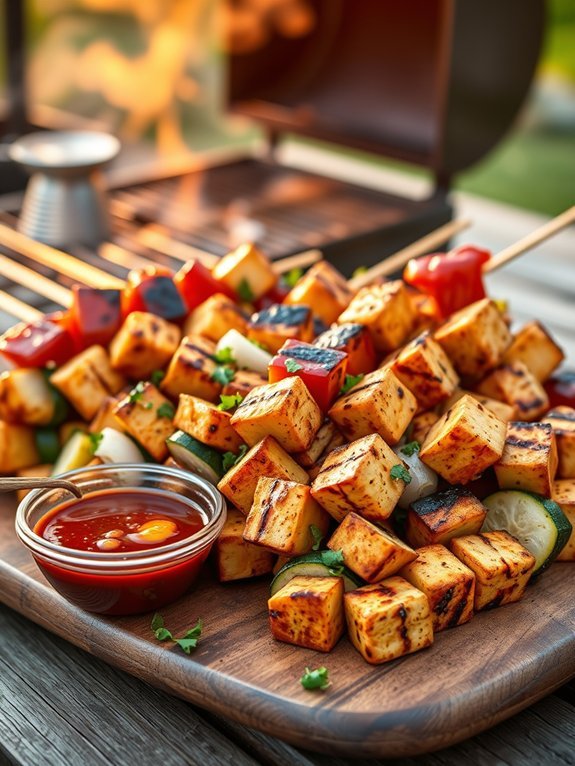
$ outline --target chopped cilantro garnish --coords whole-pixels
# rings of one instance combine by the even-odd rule
[[[313,690],[318,689],[322,691],[326,690],[330,685],[331,682],[328,679],[328,671],[326,667],[323,666],[313,670],[311,670],[306,666],[305,671],[300,680],[302,686],[307,690]]]
[[[316,525],[312,524],[308,527],[313,540],[312,551],[318,551],[321,545],[324,536],[320,529]]]
[[[240,282],[237,288],[238,295],[242,301],[249,303],[253,302],[255,296],[254,295],[248,280],[244,278]]]
[[[103,434],[99,432],[94,433],[87,433],[90,441],[92,453],[95,453],[99,446],[103,438]],[[80,429],[76,429],[75,432]]]
[[[214,361],[218,363],[223,365],[230,364],[234,364],[235,360],[233,356],[232,348],[226,346],[226,347],[217,350],[213,356]]]
[[[403,447],[399,448],[401,453],[407,456],[411,456],[420,450],[420,446],[419,442],[415,441],[407,442]]]
[[[155,636],[158,641],[173,640],[171,632],[165,628],[164,623],[163,617],[157,613],[152,617],[151,628]]]
[[[348,391],[356,385],[363,379],[364,375],[362,374],[354,375],[356,376],[347,374],[343,385],[340,391],[340,395],[346,394]]]
[[[297,267],[293,268],[284,274],[282,278],[284,282],[289,288],[293,288],[298,281],[303,275],[303,269]]]
[[[129,399],[130,403],[135,403],[139,404],[145,409],[151,409],[153,405],[152,402],[143,402],[142,398],[145,392],[145,384],[142,380],[136,384],[136,385],[131,391],[129,395]]]
[[[241,394],[238,393],[230,395],[220,395],[220,404],[218,405],[218,409],[224,411],[228,411],[240,405],[244,398]]]
[[[215,369],[211,374],[211,379],[219,383],[224,386],[231,382],[235,376],[235,371],[230,367],[226,365],[218,365]]]
[[[241,445],[237,454],[232,452],[227,452],[223,453],[223,467],[224,471],[227,471],[233,467],[246,453],[248,449],[246,445]]]
[[[157,408],[156,413],[158,418],[162,418],[173,419],[175,412],[175,406],[168,402],[164,402]]]
[[[408,484],[411,482],[412,478],[408,470],[405,466],[400,464],[396,464],[391,468],[390,475],[392,479],[397,480],[401,480]]]
[[[156,613],[153,618],[151,624],[151,629],[158,641],[163,641],[170,640],[177,644],[186,654],[190,654],[191,650],[196,648],[201,634],[202,626],[200,618],[194,627],[186,632],[181,638],[175,638],[171,632],[164,626],[164,621],[162,616]]]
[[[302,369],[303,369],[302,365],[293,359],[289,358],[285,360],[285,367],[288,372],[294,373]]]
[[[325,550],[320,552],[321,560],[324,565],[328,567],[331,574],[336,575],[343,574],[344,558],[342,550],[333,551],[331,550]]]
[[[157,387],[161,383],[165,376],[165,372],[162,370],[156,370],[151,373],[150,379],[153,384]]]

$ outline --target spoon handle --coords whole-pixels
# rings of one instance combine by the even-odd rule
[[[66,480],[55,478],[35,478],[13,477],[2,477],[0,480],[0,492],[7,492],[19,490],[29,490],[39,488],[61,488],[67,490],[79,498],[83,496],[82,492],[78,486],[71,482]]]

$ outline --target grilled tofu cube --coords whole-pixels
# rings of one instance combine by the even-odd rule
[[[271,632],[275,639],[319,651],[327,652],[331,651],[343,633],[345,625],[343,606],[343,579],[338,577],[324,577],[296,576],[268,600],[269,621]]]
[[[199,305],[190,315],[184,324],[184,335],[196,335],[203,336],[217,343],[231,328],[245,335],[247,328],[247,317],[240,307],[231,299],[222,293],[217,293]]]
[[[327,543],[327,547],[335,551],[342,550],[345,565],[363,579],[370,583],[375,583],[398,572],[403,566],[416,558],[418,554],[392,533],[373,524],[352,511],[343,520]]]
[[[434,633],[466,623],[472,618],[474,611],[475,577],[473,571],[466,566],[443,545],[436,544],[422,547],[417,549],[417,559],[408,564],[401,569],[399,574],[427,596],[431,612]]]
[[[221,451],[230,451],[234,453],[238,452],[243,442],[231,425],[231,415],[227,412],[221,410],[214,404],[193,396],[182,394],[179,398],[179,403],[173,421],[174,427],[189,434],[199,441]]]
[[[306,468],[313,466],[332,442],[336,436],[337,430],[333,422],[326,419],[321,426],[307,450],[298,453],[294,453],[293,457],[297,463]]]
[[[52,476],[53,464],[41,464],[18,470],[17,472],[17,476],[23,478],[46,478]],[[24,498],[31,490],[29,489],[25,489],[16,491],[18,502],[21,502]]]
[[[459,560],[474,572],[476,580],[474,606],[476,611],[492,608],[517,601],[522,597],[535,565],[535,558],[515,537],[502,530],[455,538],[450,542],[450,549]]]
[[[438,421],[440,416],[435,411],[425,411],[415,415],[410,425],[410,440],[416,441],[421,445],[424,441],[432,426]]]
[[[477,498],[469,491],[461,487],[452,487],[446,490],[415,501],[408,509],[406,524],[406,539],[415,548],[436,544],[446,545],[450,539],[456,536],[475,534],[479,532],[486,516],[487,510]]]
[[[350,641],[369,664],[380,664],[429,646],[433,643],[433,632],[431,614],[426,596],[403,578],[398,576],[393,576],[379,583],[367,585],[344,594],[345,611]]]
[[[502,401],[513,407],[514,411],[514,420],[533,421],[538,419],[549,407],[549,401],[545,390],[523,363],[516,362],[512,364],[502,365],[492,372],[475,388],[477,392],[497,400]]]
[[[513,407],[505,403],[481,394],[463,389],[457,389],[442,405],[442,414],[452,407],[459,399],[466,395],[472,396],[481,404],[496,415],[502,421],[506,423],[513,419],[515,413]]]
[[[259,478],[263,476],[279,478],[307,485],[309,481],[308,473],[292,459],[276,441],[272,436],[266,436],[263,440],[251,448],[239,462],[231,468],[219,482],[218,488],[227,499],[246,516],[251,508]]]
[[[473,380],[479,379],[499,364],[511,342],[511,335],[501,313],[494,302],[486,298],[472,304],[457,312],[435,332],[435,339],[443,349],[461,377]]]
[[[270,353],[275,354],[282,347],[286,340],[293,339],[310,343],[314,336],[312,309],[308,306],[292,306],[276,304],[253,315],[252,315],[247,331],[248,340],[259,342]]]
[[[8,422],[30,425],[49,425],[54,415],[55,407],[53,395],[42,371],[38,369],[19,368],[4,372],[0,376],[0,418]]]
[[[503,453],[500,460],[493,466],[500,489],[520,489],[535,492],[548,498],[551,494],[551,487],[557,471],[558,459],[556,441],[551,425],[547,423],[529,423],[513,421],[508,424]]]
[[[33,428],[28,426],[12,424],[4,421],[0,421],[0,474],[15,474],[19,471],[39,464],[40,459],[36,446],[35,432]]]
[[[328,515],[312,497],[308,485],[275,478],[259,477],[252,506],[247,517],[243,538],[248,542],[261,546],[274,553],[287,556],[295,556],[310,552],[314,543],[314,539],[310,532],[310,526],[314,525],[325,535],[329,528],[330,519]]]
[[[379,369],[368,374],[346,394],[338,399],[328,412],[329,416],[345,436],[351,440],[377,432],[390,445],[396,444],[402,436],[416,411],[417,402],[415,397],[390,369]]]
[[[569,479],[575,479],[575,409],[567,406],[558,406],[548,412],[542,419],[542,423],[547,423],[551,425],[556,438],[558,457],[558,467],[557,474],[558,478]]]
[[[569,539],[566,545],[557,557],[556,561],[575,561],[575,479],[561,479],[554,482],[552,487],[551,498],[560,506],[573,528]]]
[[[128,433],[136,439],[158,463],[165,460],[168,455],[166,439],[174,433],[175,429],[171,418],[162,415],[161,407],[173,409],[171,404],[151,382],[141,382],[123,399],[116,406],[114,413],[120,420]]]
[[[277,281],[277,277],[268,258],[252,243],[244,243],[232,251],[221,257],[212,270],[212,277],[223,282],[241,297],[249,295],[256,300],[272,289]]]
[[[257,387],[265,384],[268,382],[266,378],[258,373],[247,370],[237,370],[232,381],[226,384],[222,390],[222,394],[227,395],[231,395],[240,394],[243,398],[252,390]]]
[[[340,523],[348,513],[353,511],[374,522],[382,522],[390,516],[405,487],[404,480],[391,478],[391,469],[402,462],[378,434],[372,434],[332,451],[326,458],[312,485],[312,496]]]
[[[409,298],[405,284],[400,279],[380,285],[373,285],[360,289],[347,308],[339,317],[338,323],[357,323],[368,327],[377,350],[383,354],[398,348],[411,334],[415,326],[417,315],[412,303]]]
[[[116,394],[127,384],[124,377],[112,368],[111,360],[103,347],[96,345],[87,349],[71,359],[51,375],[50,382],[67,398],[82,417],[86,420],[92,419],[109,396]]]
[[[118,332],[112,340],[109,347],[111,364],[114,369],[134,380],[144,379],[150,376],[154,370],[163,369],[177,349],[180,339],[180,331],[179,327],[153,314],[142,312],[132,312],[126,319]]]
[[[250,544],[243,539],[243,535],[246,519],[244,515],[236,509],[229,508],[226,520],[215,545],[215,555],[219,582],[226,582],[255,577],[272,572],[276,556],[259,546]]]
[[[353,376],[370,372],[376,367],[377,357],[372,338],[368,328],[362,324],[350,324],[335,325],[321,334],[315,339],[314,344],[322,348],[338,350],[347,354],[347,373]]]
[[[287,452],[301,452],[310,446],[323,421],[320,409],[300,378],[296,376],[286,378],[276,383],[262,386],[254,389],[248,394],[232,416],[231,423],[243,440],[251,446],[271,434]]]
[[[89,431],[93,433],[100,433],[104,427],[111,427],[121,432],[125,432],[125,428],[115,414],[115,409],[118,403],[128,394],[130,389],[123,389],[120,393],[113,396],[109,396],[105,398],[91,422],[89,426]],[[61,440],[63,444],[67,439],[62,438]]]
[[[314,314],[329,325],[336,321],[338,317],[348,305],[353,296],[353,292],[350,288],[344,276],[333,266],[329,262],[322,260],[311,267],[305,275],[301,277],[285,298],[283,303],[291,305],[302,305],[313,307]]]
[[[498,460],[503,452],[506,428],[503,422],[471,396],[464,396],[430,428],[419,454],[420,459],[452,484],[466,484]]]
[[[564,353],[539,322],[534,321],[527,324],[514,336],[511,344],[504,356],[503,361],[508,364],[519,362],[524,364],[539,382],[544,382],[564,359]]]
[[[174,354],[171,360],[166,373],[160,385],[161,390],[168,396],[176,400],[181,393],[192,395],[212,402],[219,401],[222,385],[211,377],[217,366],[213,358],[215,351],[215,344],[211,341],[198,335],[184,337]]]
[[[447,356],[439,344],[434,341],[427,332],[420,335],[404,347],[390,364],[391,369],[399,380],[415,395],[420,409],[426,410],[431,408],[451,395],[459,382],[459,378]]]

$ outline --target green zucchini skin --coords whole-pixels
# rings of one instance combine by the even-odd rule
[[[364,581],[357,575],[346,567],[343,567],[342,575],[335,575],[326,564],[321,561],[321,551],[313,551],[290,560],[277,572],[270,586],[270,592],[272,596],[283,587],[292,579],[297,576],[341,576],[344,580],[344,586],[346,591],[353,590],[364,585]]]
[[[217,484],[224,474],[223,461],[221,453],[209,447],[183,431],[177,431],[165,441],[174,460],[188,470],[197,473],[212,483]]]

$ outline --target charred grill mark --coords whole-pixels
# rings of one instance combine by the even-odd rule
[[[259,406],[259,404],[269,402],[279,397],[287,396],[290,392],[284,389],[271,392],[265,391],[261,394],[248,397],[240,404],[236,410],[236,413],[241,410],[244,412],[251,407]]]
[[[371,381],[360,385],[355,386],[346,396],[344,400],[355,395],[361,391],[363,391],[372,387],[380,385],[381,381],[380,380]]]
[[[345,353],[331,349],[326,349],[302,343],[302,344],[294,345],[278,351],[278,355],[310,362],[314,363],[329,371],[333,369],[345,359]]]
[[[260,539],[265,531],[269,518],[270,512],[274,504],[279,502],[285,496],[287,492],[285,488],[281,489],[276,495],[275,491],[281,481],[278,479],[274,479],[270,487],[269,494],[260,507],[259,523],[256,535],[257,539]]]
[[[548,412],[546,417],[549,419],[558,420],[563,420],[571,422],[575,422],[575,410],[572,412],[561,412],[558,410],[553,409],[549,412]]]
[[[527,449],[535,451],[546,451],[549,449],[549,445],[540,443],[535,440],[525,439],[521,439],[517,437],[510,435],[505,440],[506,445]]]
[[[321,470],[326,472],[337,469],[346,464],[362,459],[365,455],[364,452],[356,455],[352,455],[345,459],[335,463],[331,463]],[[332,451],[332,455],[339,450],[345,449],[345,445],[344,448],[337,448]]]
[[[411,648],[411,641],[409,637],[408,630],[406,625],[407,613],[403,605],[397,610],[397,615],[401,621],[400,633],[403,643],[404,653],[408,653]]]
[[[517,400],[516,404],[519,410],[523,412],[529,412],[530,410],[539,408],[544,405],[544,400],[539,397],[536,397],[530,400],[526,401]]]
[[[452,599],[454,594],[454,587],[450,587],[443,595],[439,601],[436,605],[433,610],[437,615],[443,615],[447,613]]]
[[[464,594],[457,602],[448,623],[449,628],[457,626],[462,615],[468,603],[469,596],[473,583],[473,579],[468,579],[463,584]]]
[[[311,315],[311,308],[304,306],[283,304],[281,305],[275,305],[254,315],[251,320],[251,325],[256,327],[268,325],[276,326],[281,325],[288,327],[293,327],[303,325],[307,323]]]
[[[469,500],[473,501],[475,499],[472,493],[468,490],[462,487],[453,487],[451,488],[414,502],[412,505],[413,510],[420,516],[424,516],[433,513],[438,513],[442,508],[446,512],[451,511],[456,504],[463,500]]]
[[[484,606],[484,610],[489,610],[498,607],[501,603],[503,599],[504,594],[500,592],[493,600],[489,602]]]

